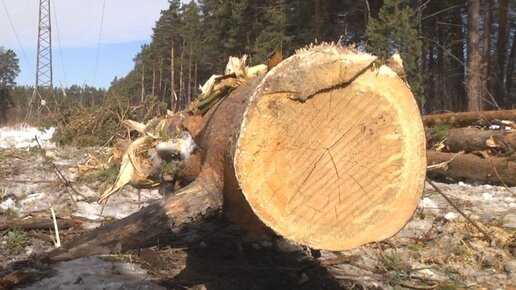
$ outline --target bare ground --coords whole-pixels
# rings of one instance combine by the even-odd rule
[[[425,189],[424,197],[412,219],[397,235],[385,241],[367,245],[351,251],[337,252],[319,251],[292,244],[276,236],[252,243],[243,242],[241,229],[223,220],[212,221],[187,233],[195,237],[188,246],[178,248],[173,245],[161,245],[132,252],[100,257],[87,258],[50,265],[39,262],[35,257],[53,248],[53,233],[48,230],[5,230],[0,233],[0,289],[9,289],[9,279],[18,279],[21,286],[30,289],[355,289],[458,289],[467,288],[490,289],[515,289],[516,281],[516,207],[515,188],[459,183],[437,185],[475,222],[487,233],[487,238],[455,211],[439,194],[429,187]],[[79,182],[79,174],[72,170],[95,159],[103,160],[109,153],[108,149],[89,148],[85,149],[61,148],[45,152],[10,149],[0,149],[0,223],[8,224],[21,219],[50,218],[50,205],[55,209],[57,216],[78,221],[82,225],[59,231],[63,241],[110,220],[123,218],[148,202],[161,197],[156,190],[145,189],[140,191],[127,187],[110,199],[104,209],[96,201],[107,175],[100,174]],[[49,160],[54,163],[79,194],[74,191],[57,177]],[[76,200],[77,207],[71,200]]]

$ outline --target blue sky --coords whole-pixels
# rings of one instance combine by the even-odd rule
[[[53,80],[54,86],[69,86],[74,84],[108,88],[115,76],[121,77],[126,75],[133,67],[132,60],[143,44],[149,43],[153,28],[160,15],[160,11],[168,8],[168,0],[163,0],[51,0],[53,56]],[[18,56],[21,71],[16,81],[20,85],[34,85],[35,77],[37,38],[38,8],[39,0],[0,0],[0,46],[14,50]],[[99,60],[96,74],[95,69],[102,11],[104,1],[105,1],[104,16],[100,45],[98,56]],[[12,20],[14,28],[20,41],[19,43],[9,21],[8,14]]]

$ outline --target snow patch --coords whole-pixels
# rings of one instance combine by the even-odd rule
[[[42,193],[34,193],[30,194],[21,201],[22,206],[23,204],[38,200],[40,200],[46,198],[46,194],[41,192]]]
[[[115,219],[122,219],[139,210],[139,208],[147,205],[149,203],[143,202],[139,205],[134,202],[123,201],[120,199],[115,202],[109,202],[106,204],[100,204],[93,202],[93,203],[82,201],[77,202],[77,211],[73,214],[76,216],[85,218],[94,221],[102,221],[104,217],[111,217]],[[85,227],[88,228],[96,227],[98,225],[96,223],[82,225]]]
[[[421,200],[420,205],[420,207],[425,208],[436,208],[438,207],[436,203],[431,199],[427,197],[425,197]]]
[[[36,290],[45,289],[127,289],[166,289],[148,280],[147,271],[135,264],[114,262],[107,261],[99,257],[92,257],[90,258],[83,258],[59,263],[54,266],[55,276],[41,280],[30,286],[22,289],[32,289]]]
[[[0,149],[9,149],[13,148],[22,149],[26,149],[37,146],[37,142],[34,140],[36,135],[42,147],[47,148],[52,148],[56,146],[49,140],[52,138],[55,131],[55,128],[52,127],[48,129],[41,130],[37,128],[30,126],[26,124],[19,124],[17,125],[4,127],[0,128]]]
[[[439,212],[439,207],[435,201],[427,197],[425,197],[420,201],[419,206],[421,208],[422,208],[427,211],[434,214],[438,214]]]
[[[4,212],[9,209],[19,212],[21,210],[17,207],[16,206],[16,202],[10,197],[0,203],[0,212]]]
[[[486,192],[485,191],[482,195],[484,201],[492,200],[493,199],[493,195],[490,193]]]
[[[446,219],[450,221],[456,219],[458,216],[458,214],[453,212],[449,212],[445,214],[444,217]]]

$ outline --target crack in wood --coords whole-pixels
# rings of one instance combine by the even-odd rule
[[[340,205],[342,202],[341,195],[340,178],[339,172],[333,157],[329,149],[327,149],[327,151],[329,155],[335,170],[337,177],[337,185],[338,189],[339,203]]]

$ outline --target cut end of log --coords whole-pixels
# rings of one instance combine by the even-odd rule
[[[382,240],[396,234],[412,216],[422,192],[426,166],[424,131],[416,103],[407,85],[387,67],[373,68],[374,56],[343,50],[328,46],[323,48],[304,50],[282,62],[267,75],[251,97],[241,128],[234,159],[235,173],[245,198],[259,219],[279,234],[295,242],[329,250],[342,250],[354,248],[368,242]],[[283,80],[287,76],[297,75],[294,82]]]

